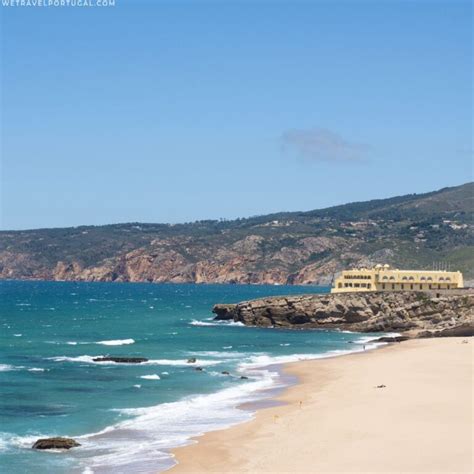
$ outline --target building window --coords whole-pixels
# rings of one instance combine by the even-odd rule
[[[413,284],[410,284],[410,289],[413,290]]]
[[[382,289],[385,290],[386,289],[386,285],[384,284],[382,284]]]
[[[431,290],[432,289],[432,285],[430,283],[429,285],[429,289]]]
[[[401,288],[403,291],[404,288],[404,284],[401,284]]]
[[[342,288],[342,283],[339,283],[338,286],[338,288]]]
[[[392,289],[395,289],[395,284],[392,284]]]

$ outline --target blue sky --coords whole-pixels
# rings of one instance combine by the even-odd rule
[[[180,222],[209,218],[233,218],[286,210],[308,210],[342,203],[438,189],[472,180],[472,9],[471,1],[189,1],[117,0],[114,8],[2,7],[2,130],[1,229],[16,229],[124,222]]]

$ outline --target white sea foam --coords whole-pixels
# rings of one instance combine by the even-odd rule
[[[34,368],[36,367],[28,369],[29,372],[43,372],[47,369],[41,368]]]
[[[13,336],[17,337],[21,337],[23,335],[21,334],[13,334]]]
[[[193,319],[189,324],[193,326],[244,326],[244,324],[240,322],[228,321],[205,321],[197,320]]]
[[[73,357],[63,356],[59,356],[47,358],[48,360],[52,360],[58,362],[78,362],[98,364],[104,364],[108,362],[97,362],[93,361],[93,358],[97,357],[101,357],[99,356],[93,356],[83,355],[81,356]]]
[[[247,354],[240,352],[217,351],[196,351],[194,352],[190,352],[188,353],[189,355],[206,357],[221,358],[241,358],[249,354]]]
[[[140,377],[140,378],[148,380],[159,380],[162,378],[157,374],[153,374],[149,375],[144,375]]]
[[[155,365],[178,366],[208,366],[217,365],[221,363],[222,361],[199,359],[199,358],[193,363],[188,362],[188,359],[177,359],[179,360],[171,359],[164,359],[150,360],[142,364],[145,365]]]
[[[9,364],[0,364],[0,372],[7,371],[15,370],[16,368],[13,366]]]
[[[215,360],[196,359],[196,362],[192,363],[188,362],[188,359],[153,359],[137,364],[141,366],[146,365],[182,366],[206,366],[217,365],[224,361]],[[98,355],[91,356],[89,355],[83,355],[74,357],[64,356],[59,356],[47,358],[49,360],[53,360],[57,362],[76,362],[102,365],[113,364],[118,364],[131,365],[128,363],[119,363],[111,361],[94,361],[93,359],[104,356]]]
[[[103,345],[112,346],[127,345],[136,343],[134,339],[128,338],[130,339],[113,340],[109,340],[99,341],[94,344],[99,344]]]
[[[175,402],[162,404],[152,407],[116,410],[123,416],[131,418],[113,425],[110,431],[77,437],[81,444],[81,459],[84,467],[107,472],[133,472],[136,465],[140,465],[140,472],[152,472],[157,470],[157,463],[161,469],[172,466],[174,462],[167,449],[189,443],[190,438],[215,429],[224,428],[247,420],[253,416],[251,412],[235,408],[242,403],[263,397],[262,390],[274,387],[279,375],[275,372],[262,370],[260,378],[243,384],[239,384],[211,394],[187,397]],[[134,443],[129,443],[129,434],[132,430],[134,434]],[[87,459],[89,452],[91,457]]]
[[[235,362],[236,358],[243,359],[233,372],[240,375],[244,374],[250,378],[244,383],[238,383],[235,378],[229,378],[229,382],[232,386],[211,394],[187,397],[175,402],[162,404],[151,407],[114,410],[124,417],[129,418],[112,425],[97,433],[77,437],[82,446],[79,461],[83,469],[98,470],[102,472],[133,472],[137,465],[144,472],[171,467],[174,462],[167,449],[189,443],[191,438],[208,431],[227,427],[249,419],[254,415],[250,412],[235,408],[243,403],[258,400],[265,396],[265,390],[279,386],[282,382],[277,372],[272,370],[268,366],[296,361],[336,356],[364,350],[361,344],[355,344],[348,350],[336,350],[321,354],[298,354],[277,356],[273,357],[264,353],[250,353],[211,351],[189,352],[190,356],[199,357],[195,363],[188,363],[188,359],[162,359],[152,360],[138,365],[198,366],[215,365],[224,362]],[[93,362],[92,358],[97,356],[84,355],[76,357],[57,357],[52,360],[104,364],[108,362]],[[140,376],[146,380],[160,380],[158,373]],[[366,342],[366,350],[379,345]],[[130,444],[130,432],[134,433],[134,443]],[[25,447],[31,448],[31,438],[28,443],[22,441]],[[210,375],[223,376],[216,369]],[[140,384],[135,384],[134,388],[141,388]]]

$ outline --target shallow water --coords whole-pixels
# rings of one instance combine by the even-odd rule
[[[214,303],[227,303],[273,295],[324,292],[329,289],[319,287],[269,286],[141,284],[3,281],[0,286],[0,466],[8,473],[131,472],[156,472],[173,464],[167,449],[189,442],[189,438],[209,430],[238,423],[252,417],[252,411],[236,408],[243,403],[251,407],[274,389],[287,383],[272,365],[300,359],[320,357],[362,349],[361,345],[347,343],[368,340],[365,335],[332,331],[299,331],[250,328],[225,322],[213,322],[210,309]],[[80,448],[60,453],[31,451],[31,445],[37,438],[46,436],[72,436],[82,444]],[[147,357],[149,362],[137,364],[96,363],[92,358],[105,355]],[[189,357],[197,358],[195,365],[187,362]]]

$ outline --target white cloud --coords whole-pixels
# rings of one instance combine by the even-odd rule
[[[284,151],[292,150],[304,158],[314,161],[335,162],[361,162],[366,161],[368,152],[370,147],[364,144],[352,142],[347,140],[338,134],[329,130],[320,128],[315,128],[311,129],[296,129],[285,131],[281,136],[281,143]]]

